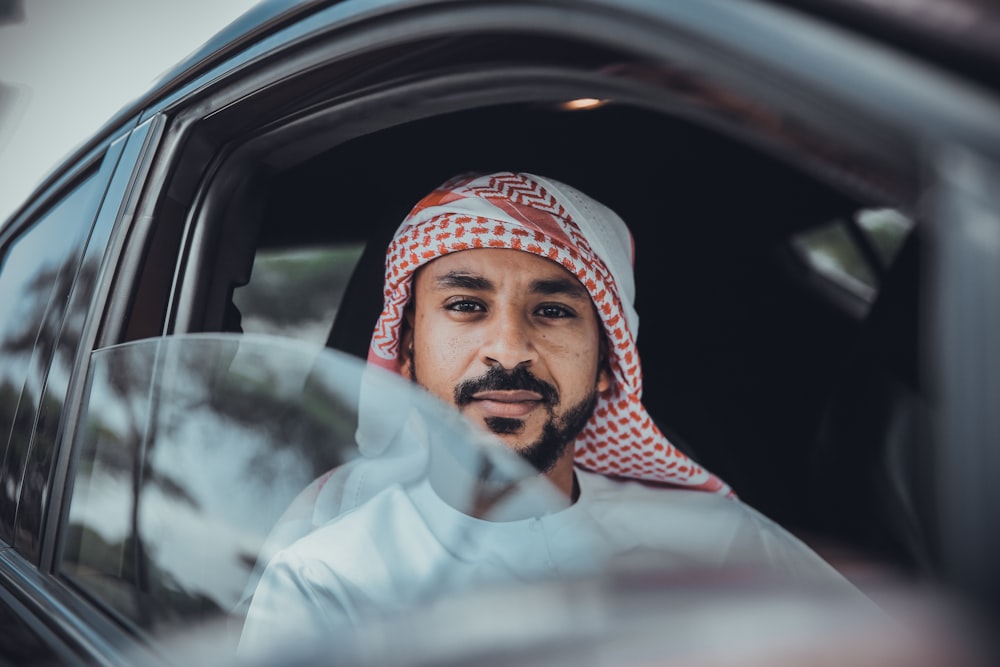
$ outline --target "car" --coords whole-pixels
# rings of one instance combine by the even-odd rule
[[[805,540],[863,590],[875,592],[886,577],[912,587],[938,585],[991,623],[999,610],[1000,501],[992,473],[1000,469],[1000,316],[1000,94],[994,76],[1000,59],[994,14],[972,1],[906,16],[887,4],[839,1],[415,0],[263,1],[178,66],[62,163],[0,228],[0,527],[0,653],[14,663],[123,664],[170,660],[170,638],[220,615],[233,622],[272,526],[300,489],[347,457],[359,407],[311,401],[332,376],[361,387],[363,359],[380,309],[385,246],[410,206],[445,179],[465,171],[524,170],[568,182],[619,212],[634,233],[645,403],[674,443],[728,482],[738,496]]]

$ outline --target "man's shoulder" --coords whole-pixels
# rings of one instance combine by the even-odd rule
[[[614,531],[627,531],[638,534],[640,541],[669,544],[672,549],[683,548],[686,544],[696,551],[727,550],[736,536],[753,537],[754,541],[773,539],[783,540],[786,536],[784,529],[735,497],[687,488],[607,476],[592,472],[578,470],[582,496],[587,510],[598,522]]]
[[[691,562],[701,564],[772,566],[797,572],[803,576],[832,575],[833,569],[800,540],[777,523],[737,498],[697,490],[651,484],[578,470],[581,480],[581,498],[585,490],[590,490],[590,513],[609,531],[628,534],[639,545],[673,555],[691,556]]]

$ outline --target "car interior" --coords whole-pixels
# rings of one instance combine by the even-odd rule
[[[455,173],[515,170],[537,173],[574,185],[619,212],[635,236],[640,350],[644,371],[644,401],[667,434],[700,462],[726,479],[742,498],[784,525],[806,531],[836,529],[853,537],[865,503],[859,496],[851,514],[842,489],[855,486],[848,474],[853,456],[885,457],[883,431],[845,439],[859,450],[849,455],[836,428],[862,428],[842,405],[851,384],[864,384],[872,358],[858,359],[869,338],[881,337],[892,358],[900,357],[901,383],[912,383],[915,370],[914,315],[880,315],[889,308],[881,297],[868,320],[888,319],[894,334],[876,332],[858,315],[860,298],[818,277],[793,249],[792,239],[882,202],[865,201],[761,151],[696,124],[635,107],[610,105],[583,111],[568,111],[554,102],[496,106],[446,114],[399,125],[353,139],[271,177],[252,248],[257,254],[315,247],[352,247],[360,249],[324,343],[364,358],[381,305],[385,247],[412,204]],[[221,266],[238,266],[238,276],[215,277],[220,287],[207,328],[244,331],[230,295],[254,284],[246,253],[242,262],[226,261]],[[822,508],[830,497],[840,499],[820,525],[812,501],[818,481],[836,479],[816,501]],[[905,555],[877,530],[864,545],[894,559]],[[876,419],[892,419],[885,406],[870,408]],[[915,293],[912,269],[898,281]],[[887,388],[889,402],[906,391]],[[873,479],[860,487],[881,486]]]

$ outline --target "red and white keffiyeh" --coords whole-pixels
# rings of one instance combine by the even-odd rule
[[[398,352],[401,320],[411,294],[413,273],[421,266],[445,254],[478,248],[506,248],[529,252],[559,263],[586,287],[596,307],[609,344],[609,361],[614,382],[610,391],[600,395],[593,415],[575,442],[576,464],[604,474],[674,484],[725,494],[730,492],[726,485],[672,446],[654,423],[641,402],[642,376],[636,341],[639,320],[634,308],[633,248],[631,235],[623,221],[613,211],[573,188],[559,182],[524,173],[503,172],[487,175],[469,174],[451,179],[419,202],[399,227],[387,251],[383,310],[375,329],[368,356],[369,363],[400,373]]]

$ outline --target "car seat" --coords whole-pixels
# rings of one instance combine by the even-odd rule
[[[918,343],[920,282],[920,244],[915,231],[904,245],[885,278],[861,331],[855,348],[836,383],[828,401],[817,433],[809,475],[810,507],[816,530],[862,552],[877,563],[892,565],[902,573],[913,575],[933,571],[933,556],[928,538],[928,510],[932,485],[929,461],[929,414],[920,376]]]

